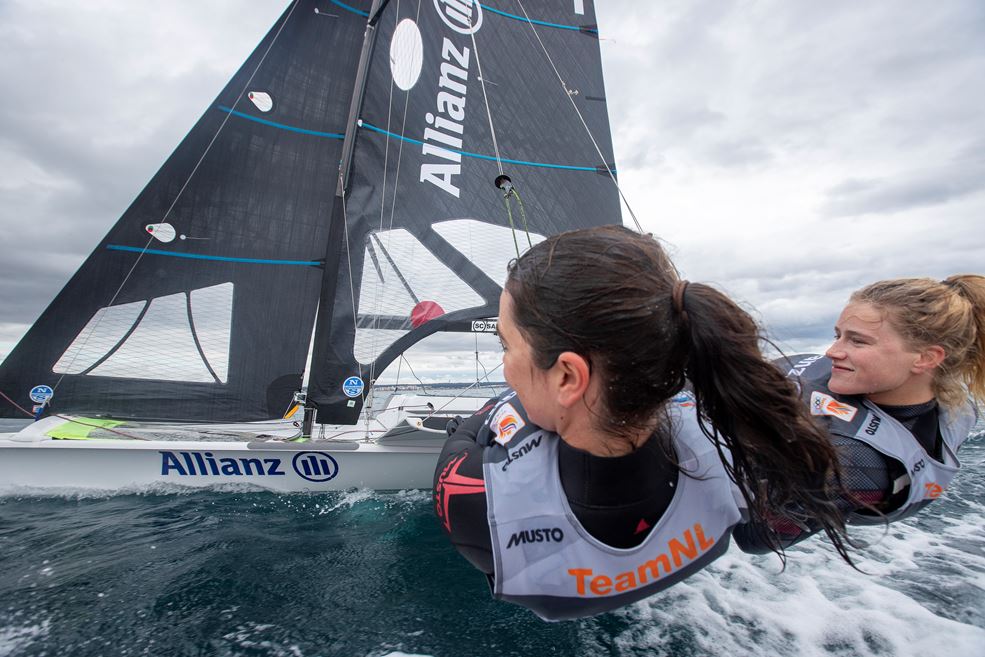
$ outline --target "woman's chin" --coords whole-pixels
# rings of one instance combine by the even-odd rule
[[[842,380],[841,375],[833,374],[827,385],[828,389],[837,394],[850,395],[860,394],[860,391],[848,381]]]

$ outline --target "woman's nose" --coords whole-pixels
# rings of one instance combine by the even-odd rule
[[[833,360],[837,360],[841,359],[845,357],[844,349],[840,345],[840,340],[835,340],[829,347],[825,352],[825,356]]]

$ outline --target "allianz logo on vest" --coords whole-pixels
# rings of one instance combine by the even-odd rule
[[[561,543],[565,537],[563,531],[559,528],[542,528],[540,529],[525,530],[514,533],[509,540],[506,549],[510,549],[521,544],[549,542]]]
[[[218,477],[261,476],[283,476],[287,474],[280,458],[234,457],[217,457],[211,452],[161,451],[161,475]],[[330,455],[322,452],[305,451],[296,453],[292,460],[292,468],[296,474],[306,480],[318,483],[330,480],[338,474],[339,468],[337,461]]]

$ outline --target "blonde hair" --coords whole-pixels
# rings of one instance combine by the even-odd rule
[[[966,274],[952,276],[942,281],[925,278],[908,278],[879,281],[853,293],[850,301],[869,303],[887,315],[888,320],[913,349],[919,349],[939,344],[945,351],[945,359],[937,369],[933,383],[935,396],[944,405],[952,408],[961,405],[970,394],[980,404],[985,402],[985,276]]]

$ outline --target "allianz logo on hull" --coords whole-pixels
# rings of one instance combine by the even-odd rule
[[[211,452],[169,451],[161,451],[161,476],[204,477],[282,476],[288,475],[282,458],[236,457],[217,457]],[[294,473],[306,480],[318,483],[332,480],[339,473],[339,465],[332,456],[324,452],[304,451],[294,455],[290,463]]]

